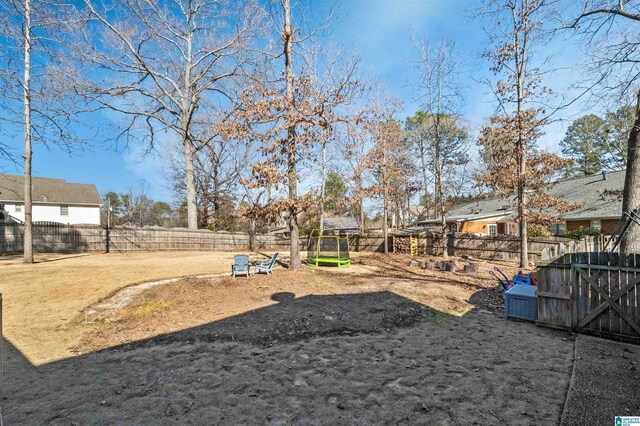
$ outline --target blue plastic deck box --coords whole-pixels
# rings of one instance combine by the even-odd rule
[[[505,314],[508,318],[512,318],[531,321],[536,321],[537,317],[537,309],[536,296],[537,286],[525,285],[516,285],[506,291],[504,295],[505,303]]]

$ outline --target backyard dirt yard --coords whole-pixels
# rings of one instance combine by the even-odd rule
[[[233,253],[155,253],[151,254],[99,255],[53,259],[31,266],[0,260],[5,311],[4,417],[7,424],[265,424],[277,425],[410,424],[513,424],[534,425],[557,424],[561,419],[574,364],[574,336],[504,319],[500,292],[487,272],[496,265],[512,274],[515,270],[512,264],[480,262],[477,274],[408,268],[409,255],[358,255],[349,269],[303,267],[297,275],[280,267],[272,274],[233,279],[227,276]]]

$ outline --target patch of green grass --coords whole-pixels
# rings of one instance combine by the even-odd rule
[[[160,301],[156,301],[152,302],[150,301],[146,301],[140,306],[135,309],[134,313],[141,316],[147,316],[155,314],[155,313],[164,309],[167,307],[167,302],[162,300]]]

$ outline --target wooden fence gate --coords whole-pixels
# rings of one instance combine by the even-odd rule
[[[538,276],[538,325],[569,329],[579,332],[623,340],[640,341],[640,256],[629,256],[621,262],[617,253],[579,253],[564,256],[539,268]]]

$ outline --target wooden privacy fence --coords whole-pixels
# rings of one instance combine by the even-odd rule
[[[68,225],[57,223],[36,223],[33,227],[33,236],[34,252],[69,253],[92,252],[177,251],[181,250],[204,251],[248,250],[250,245],[250,237],[248,233],[236,232],[215,232],[207,230],[190,230],[184,229],[113,227],[109,229],[96,225]],[[0,254],[20,252],[23,250],[23,225],[16,223],[0,223]],[[351,251],[383,251],[384,238],[379,234],[365,235],[350,236]],[[289,250],[290,242],[288,238],[268,234],[266,235],[255,235],[253,250],[275,250],[284,251]],[[301,251],[307,247],[307,237],[300,237]]]
[[[96,225],[68,225],[57,223],[36,223],[33,227],[33,243],[35,252],[60,252],[64,253],[93,252],[171,251],[177,250],[213,251],[236,250],[245,250],[249,248],[250,236],[246,233],[215,232],[207,230],[197,230],[154,228],[113,227],[109,229]],[[0,253],[19,252],[23,250],[23,225],[16,223],[0,223]],[[255,249],[279,250],[289,249],[289,240],[272,235],[256,235],[254,241]]]
[[[446,236],[446,245],[449,256],[470,256],[478,258],[519,261],[519,247],[520,241],[518,237],[505,235],[491,236],[480,236],[469,234],[456,233]],[[409,252],[408,248],[413,245],[417,254],[441,255],[443,249],[442,234],[434,232],[424,232],[412,234],[397,234],[393,236],[394,241],[392,246],[396,248],[402,248],[401,252]],[[557,237],[549,237],[547,238],[531,238],[528,243],[530,261],[535,263],[552,258],[565,253],[575,251],[576,244],[572,239]]]
[[[618,253],[602,253],[577,253],[564,255],[540,267],[537,272],[538,282],[537,302],[538,308],[538,325],[571,330],[583,333],[638,342],[640,338],[640,254],[627,256],[621,259]]]
[[[117,226],[107,229],[98,225],[68,225],[57,223],[37,223],[33,225],[34,247],[35,252],[61,252],[65,253],[96,252],[168,251],[183,250],[205,251],[248,250],[251,242],[249,234],[241,232],[215,232],[207,230],[191,230],[179,228],[138,228]],[[488,259],[519,260],[519,238],[512,236],[478,236],[466,234],[453,234],[446,237],[446,247],[451,256],[469,256]],[[579,243],[565,238],[552,237],[529,239],[529,260],[536,263],[566,253],[582,250],[589,251],[600,248],[604,242],[589,236]],[[416,254],[442,255],[441,235],[437,233],[423,232],[414,235],[414,240],[403,244],[402,239],[410,239],[408,235],[396,234],[389,237],[389,250],[399,246],[413,247]],[[0,253],[22,252],[23,248],[23,225],[18,223],[0,223]],[[349,236],[350,249],[355,252],[383,252],[384,238],[380,232]],[[267,234],[254,236],[254,250],[289,250],[289,238]],[[300,246],[303,251],[306,247],[307,237],[300,237]]]

